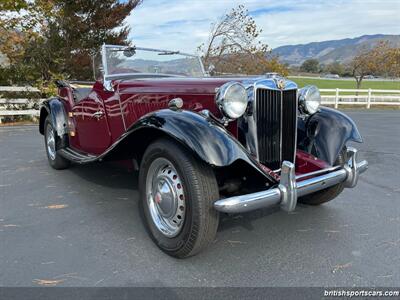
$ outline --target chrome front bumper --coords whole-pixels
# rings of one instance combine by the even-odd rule
[[[282,209],[288,212],[293,211],[297,204],[297,198],[305,195],[319,191],[343,182],[346,187],[352,188],[357,184],[359,175],[367,170],[369,163],[365,160],[357,163],[357,149],[349,147],[347,151],[348,162],[342,167],[333,167],[297,176],[295,174],[295,167],[293,163],[286,161],[282,163],[280,182],[278,186],[264,191],[231,197],[219,200],[214,203],[214,208],[220,212],[231,213],[239,213],[246,212],[262,208],[271,207],[279,204]],[[305,177],[306,179],[299,181]]]

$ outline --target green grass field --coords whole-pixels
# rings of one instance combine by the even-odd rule
[[[333,89],[337,88],[348,89],[356,89],[356,84],[355,80],[337,80],[314,78],[306,78],[290,77],[289,75],[289,79],[290,79],[297,83],[299,87],[303,87],[307,85],[315,85],[321,89]],[[362,81],[361,89],[367,89],[371,88],[371,89],[394,90],[400,90],[400,81],[384,81],[366,80]]]

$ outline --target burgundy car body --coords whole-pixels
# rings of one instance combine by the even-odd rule
[[[68,124],[74,134],[69,137],[70,146],[75,150],[94,155],[99,155],[103,153],[124,134],[126,130],[142,117],[151,112],[167,108],[170,100],[176,98],[184,99],[183,109],[197,112],[208,110],[216,116],[220,117],[221,113],[215,104],[215,98],[216,90],[226,82],[247,80],[247,78],[158,78],[157,79],[117,80],[113,81],[115,92],[105,90],[102,80],[96,81],[85,97],[75,104],[72,88],[62,86],[59,90],[59,94],[63,101],[66,112],[69,116]],[[327,168],[329,164],[302,150],[297,150],[296,157],[296,174],[303,174]],[[237,137],[238,131],[236,122],[231,122],[227,128],[233,137]],[[264,170],[279,179],[279,174],[274,172],[264,165],[259,164]],[[96,119],[91,116],[98,111],[104,112],[103,117]]]
[[[320,96],[317,87],[307,87],[299,90],[294,82],[275,74],[253,77],[208,77],[199,57],[174,51],[103,45],[103,77],[91,83],[57,81],[58,96],[45,101],[41,107],[39,131],[45,136],[46,151],[50,165],[56,169],[64,169],[72,162],[83,164],[98,161],[127,161],[140,170],[139,183],[141,207],[153,239],[162,250],[175,257],[186,257],[195,254],[213,240],[218,224],[218,212],[239,213],[278,205],[288,213],[295,209],[298,199],[304,203],[316,205],[332,200],[346,187],[356,187],[359,175],[369,167],[366,161],[357,162],[357,149],[345,146],[349,142],[363,142],[354,121],[339,111],[319,106]],[[199,63],[202,77],[168,74],[163,71],[179,63],[195,72],[192,61]],[[159,60],[139,59],[136,55],[139,49],[163,56]],[[185,55],[187,60],[175,60],[172,65],[165,62],[164,56]],[[128,63],[117,57],[123,55],[134,60]],[[136,68],[155,71],[138,73]],[[178,157],[190,163],[183,164]],[[133,69],[132,73],[125,73],[129,68]]]

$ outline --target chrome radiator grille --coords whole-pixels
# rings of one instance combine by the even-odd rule
[[[280,168],[283,160],[294,162],[296,147],[297,123],[297,105],[296,90],[290,90],[284,91],[260,88],[256,90],[256,107],[255,112],[258,143],[258,155],[259,161],[268,167],[274,170]]]

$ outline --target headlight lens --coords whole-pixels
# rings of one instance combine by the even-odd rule
[[[299,107],[302,113],[311,114],[313,114],[318,111],[318,109],[321,103],[321,98],[319,90],[316,86],[307,86],[299,90]]]
[[[232,82],[223,85],[219,90],[216,98],[216,102],[222,114],[226,117],[230,119],[236,119],[242,116],[245,112],[247,108],[248,103],[248,99],[247,92],[244,86],[237,82]]]

